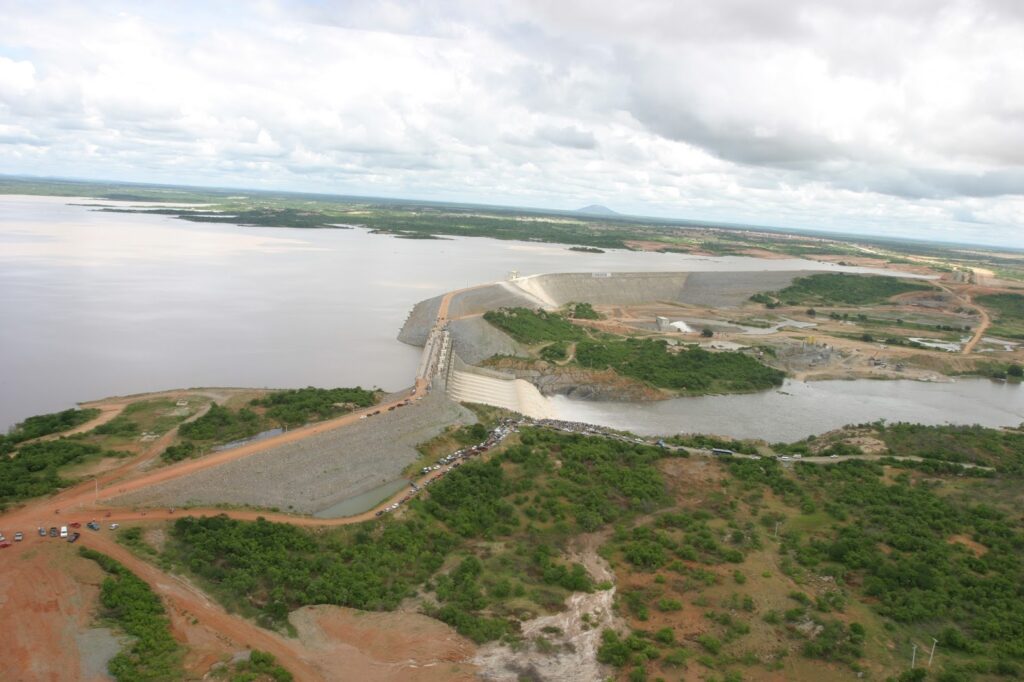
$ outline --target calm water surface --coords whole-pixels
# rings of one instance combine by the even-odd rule
[[[284,387],[358,385],[395,390],[412,383],[420,352],[394,338],[415,302],[460,287],[504,279],[511,269],[524,274],[579,271],[840,270],[837,266],[796,259],[713,258],[618,251],[596,254],[572,252],[561,246],[485,239],[403,240],[361,230],[305,230],[188,223],[165,216],[101,213],[67,198],[0,196],[0,429],[33,414],[66,408],[78,401],[178,387],[203,386]],[[698,419],[690,402],[675,413],[671,404],[602,407],[609,418],[664,414],[665,430],[689,430],[674,425],[695,424],[694,430],[721,431],[714,401],[762,400],[764,410],[779,396],[709,398]],[[1019,412],[1019,401],[1008,407],[998,391],[985,384],[977,394],[994,396],[986,403]],[[840,423],[861,420],[843,408],[832,411]],[[949,400],[949,419],[965,413],[960,400]],[[777,419],[761,413],[757,428],[773,426]],[[803,407],[784,418],[800,420]],[[823,425],[824,417],[803,422]],[[577,409],[594,410],[587,402]],[[948,391],[929,386],[920,390]]]
[[[570,400],[557,396],[552,399],[560,418],[599,424],[647,435],[693,432],[710,433],[739,438],[762,438],[771,442],[796,440],[850,424],[871,422],[880,419],[928,424],[980,424],[986,426],[1016,426],[1024,421],[1024,385],[1002,384],[983,379],[963,379],[952,383],[871,380],[800,382],[786,381],[781,389],[753,394],[683,398],[653,403],[605,403]]]

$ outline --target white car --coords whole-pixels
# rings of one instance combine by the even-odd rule
[[[119,528],[119,524],[117,523],[111,523],[109,526],[110,530],[115,530]]]
[[[789,461],[792,459],[788,456],[787,456],[783,455],[785,456],[780,457],[780,460],[785,461]]]
[[[840,456],[837,454],[832,454],[828,457],[830,457],[830,459],[836,459]]]

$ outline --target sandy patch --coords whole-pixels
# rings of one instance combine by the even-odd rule
[[[310,606],[291,613],[290,620],[299,632],[299,639],[308,655],[315,660],[318,668],[331,679],[348,679],[365,681],[403,680],[430,681],[475,679],[475,669],[468,662],[474,651],[473,644],[444,624],[421,614],[364,612],[335,606]]]
[[[989,551],[987,547],[965,535],[958,534],[947,537],[947,542],[951,544],[960,544],[967,548],[976,556],[984,556]]]
[[[604,629],[619,629],[619,620],[613,610],[615,587],[605,590],[596,590],[592,593],[574,593],[567,598],[565,611],[522,622],[521,633],[528,645],[516,651],[497,643],[482,646],[473,661],[479,668],[479,677],[486,680],[514,682],[523,679],[574,682],[578,680],[600,680],[608,678],[609,668],[597,662],[597,651],[601,643],[601,634]],[[615,578],[608,564],[596,552],[605,539],[605,534],[593,533],[576,537],[566,559],[583,564],[596,582],[611,581]]]

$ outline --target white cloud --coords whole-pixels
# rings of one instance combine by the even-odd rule
[[[280,0],[253,4],[192,2],[162,6],[115,2],[26,4],[2,3],[6,29],[0,37],[0,172],[382,194],[569,208],[598,200],[622,211],[711,220],[946,237],[1024,245],[1024,12],[1014,2],[841,0],[765,3],[759,0],[598,2],[350,2],[297,4]]]

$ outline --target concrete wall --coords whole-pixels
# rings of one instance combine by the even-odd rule
[[[568,273],[538,275],[519,279],[511,283],[548,308],[556,308],[571,302],[583,302],[608,305],[633,305],[663,301],[720,307],[741,306],[753,293],[784,288],[796,277],[811,273],[803,271],[761,271],[746,272],[612,273],[608,276]]]
[[[682,302],[689,273],[614,273],[609,276],[596,276],[592,273],[576,274],[565,273],[540,275],[514,280],[514,284],[537,299],[543,301],[546,307],[555,308],[571,302],[582,302],[611,305],[627,305],[653,302],[662,300]]]
[[[473,365],[495,355],[528,355],[524,346],[480,317],[469,317],[464,319],[452,320],[449,324],[454,351],[466,362]]]

